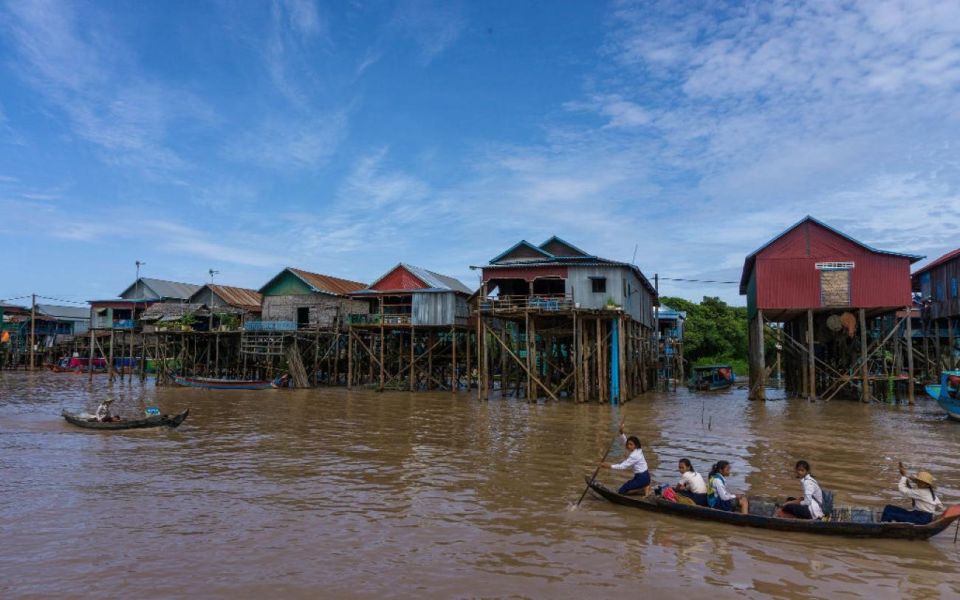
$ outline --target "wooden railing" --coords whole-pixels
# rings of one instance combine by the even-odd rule
[[[551,312],[574,309],[573,294],[545,294],[539,295],[535,294],[530,296],[502,296],[495,298],[485,298],[480,300],[479,308],[482,313],[491,313],[533,310],[547,312]]]
[[[382,323],[386,325],[409,325],[411,322],[411,315],[407,314],[385,314],[373,313],[371,314],[352,314],[348,315],[348,323],[351,325],[378,325]]]

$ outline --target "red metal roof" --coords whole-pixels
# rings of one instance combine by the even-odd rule
[[[251,289],[213,284],[208,284],[207,287],[229,305],[247,310],[254,311],[260,310],[262,298],[261,294],[256,291]]]
[[[317,290],[335,294],[344,295],[367,287],[366,284],[358,282],[342,279],[336,277],[309,272],[294,268],[287,268],[293,273]]]
[[[925,265],[913,273],[914,276],[921,274],[950,261],[957,258],[960,258],[960,248],[959,248],[945,254]]]

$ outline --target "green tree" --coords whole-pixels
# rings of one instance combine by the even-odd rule
[[[747,309],[743,307],[731,307],[717,297],[704,297],[699,304],[678,297],[661,297],[661,302],[677,310],[686,312],[687,316],[684,326],[684,356],[692,364],[702,364],[710,362],[734,363],[737,370],[742,370],[746,366],[748,343],[748,326]]]

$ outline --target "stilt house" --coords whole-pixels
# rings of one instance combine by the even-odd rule
[[[920,294],[921,314],[920,323],[924,349],[924,355],[927,359],[924,364],[930,366],[928,377],[938,380],[941,370],[955,370],[960,364],[958,360],[957,340],[960,335],[960,282],[960,248],[947,253],[915,271],[912,277],[914,291]]]
[[[501,392],[513,386],[513,395],[525,394],[529,398],[566,396],[582,401],[591,400],[619,402],[648,389],[656,373],[656,347],[651,342],[655,330],[654,307],[658,299],[655,289],[636,265],[602,258],[588,253],[555,235],[538,246],[523,239],[482,266],[482,283],[477,305],[477,326],[488,346],[481,357],[481,396],[491,388],[494,377],[498,377]],[[491,353],[502,355],[499,366],[488,362]]]
[[[369,309],[360,314],[351,315],[351,325],[378,324],[426,326],[436,327],[467,324],[469,316],[467,300],[473,292],[457,279],[407,264],[400,263],[378,279],[367,288],[351,293],[352,298],[367,303]]]
[[[350,294],[367,287],[362,283],[287,267],[275,276],[258,291],[262,296],[261,322],[264,329],[321,329],[333,327],[349,314],[366,312],[367,304],[350,298]],[[247,328],[256,327],[253,323],[248,323]]]
[[[751,398],[765,399],[765,342],[781,344],[784,352],[784,374],[787,394],[829,398],[844,392],[869,398],[872,383],[884,369],[885,349],[906,360],[898,361],[896,376],[907,383],[909,397],[913,395],[912,362],[909,332],[906,338],[907,348],[882,348],[887,341],[903,339],[887,334],[895,328],[910,328],[910,318],[893,318],[897,311],[911,307],[910,265],[923,257],[914,255],[874,249],[808,215],[746,257],[740,283],[740,293],[747,297],[749,320],[749,347]]]

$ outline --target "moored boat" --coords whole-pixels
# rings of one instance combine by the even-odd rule
[[[734,384],[736,377],[733,369],[731,365],[721,364],[713,365],[697,366],[693,368],[691,377],[688,381],[688,389],[695,391],[715,391],[729,388]]]
[[[91,416],[72,413],[66,410],[62,410],[62,415],[67,422],[77,426],[91,429],[112,430],[146,428],[165,426],[176,428],[186,419],[189,413],[189,408],[175,415],[155,415],[140,419],[124,419],[102,422]]]
[[[265,380],[238,380],[215,378],[194,377],[174,376],[174,382],[178,385],[204,389],[227,390],[256,390],[269,389],[273,387],[273,382]]]
[[[941,375],[940,386],[926,386],[929,395],[934,387],[938,388],[935,398],[940,407],[953,419],[960,420],[960,371],[944,371]]]
[[[924,386],[926,394],[932,398],[936,399],[940,396],[941,384],[928,384]]]
[[[831,508],[829,519],[814,520],[774,517],[775,500],[756,497],[750,497],[750,514],[745,514],[669,501],[656,496],[644,497],[622,495],[589,477],[585,477],[588,486],[599,496],[616,504],[686,518],[726,523],[732,525],[791,532],[803,532],[815,534],[852,537],[921,540],[927,539],[943,531],[960,518],[960,505],[951,506],[939,517],[927,525],[893,522],[879,522],[876,511],[869,508]]]

